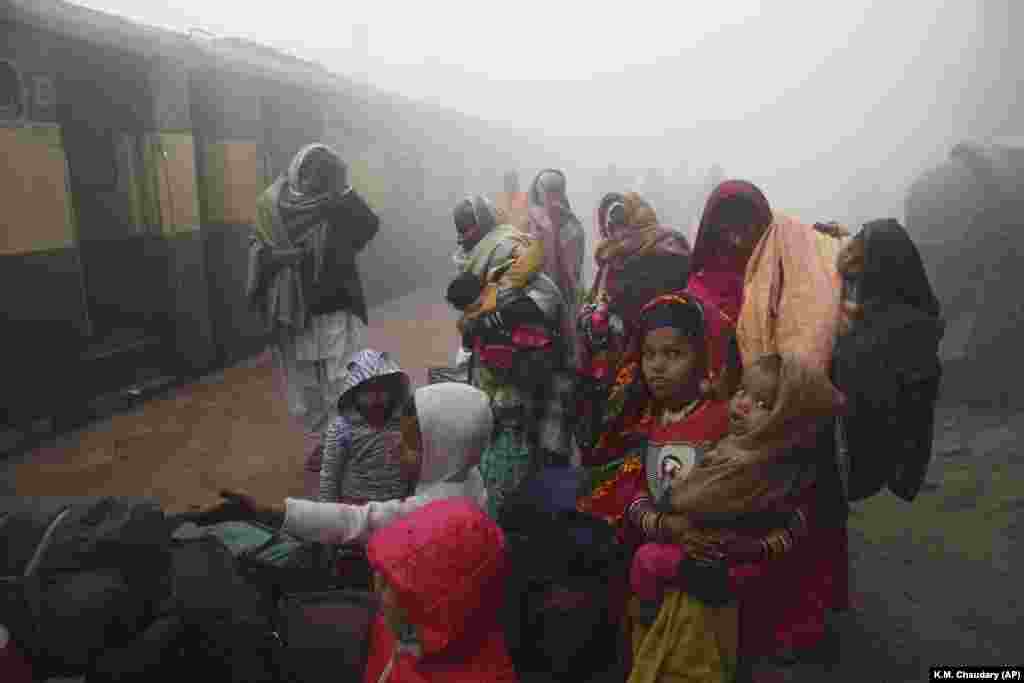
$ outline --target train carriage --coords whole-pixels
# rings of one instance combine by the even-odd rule
[[[451,207],[456,197],[484,185],[496,187],[505,160],[522,147],[513,137],[461,115],[354,84],[319,66],[243,40],[198,37],[145,26],[58,0],[8,0],[0,6],[0,149],[5,160],[0,179],[0,309],[4,323],[2,402],[6,424],[21,425],[40,417],[73,415],[93,397],[158,378],[187,378],[248,358],[265,347],[261,323],[244,298],[247,236],[255,219],[256,198],[303,144],[318,139],[337,146],[351,166],[352,182],[381,216],[382,232],[359,259],[370,306],[424,286],[449,269]],[[485,172],[466,165],[469,157],[486,166],[483,151],[503,160]]]

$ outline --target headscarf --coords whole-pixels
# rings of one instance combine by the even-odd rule
[[[545,251],[545,271],[561,290],[565,299],[574,312],[578,303],[584,244],[584,232],[581,224],[573,212],[566,193],[566,180],[563,172],[553,169],[545,169],[536,176],[528,191],[529,221],[529,230],[543,242]],[[559,225],[554,225],[546,201],[546,193],[556,194],[556,202],[560,210]]]
[[[321,143],[313,143],[302,148],[293,158],[288,168],[275,184],[280,183],[276,203],[287,230],[289,239],[296,241],[302,237],[304,231],[311,227],[322,227],[323,211],[338,202],[350,189],[347,176],[347,165],[331,147]],[[313,173],[313,187],[322,184],[321,177],[330,182],[317,194],[303,192],[300,181],[300,173],[307,163],[316,163]]]
[[[680,233],[659,223],[655,211],[639,194],[631,192],[624,195],[610,194],[599,205],[596,220],[602,239],[595,250],[595,260],[599,268],[594,285],[597,292],[606,291],[613,307],[618,307],[631,323],[641,307],[654,297],[685,285],[689,264],[690,249],[685,237]],[[637,282],[632,279],[625,281],[620,277],[629,262],[642,257],[654,256],[671,257],[671,272],[655,273],[647,271],[664,269],[643,268],[643,275],[654,278],[655,282]],[[608,217],[621,213],[621,223],[609,222]],[[638,303],[634,306],[622,306],[627,298]],[[675,285],[662,289],[662,285],[669,282]],[[624,291],[638,288],[643,291]]]
[[[489,446],[493,424],[493,416],[488,397],[485,393],[465,383],[446,382],[421,387],[413,395],[423,445],[420,478],[416,488],[417,492],[432,485],[457,478],[477,465],[483,452]]]
[[[485,236],[499,224],[498,211],[491,202],[481,195],[472,195],[462,200],[456,207],[453,213],[456,226],[474,224],[479,226],[481,238]]]
[[[735,322],[738,317],[743,298],[743,280],[747,262],[729,248],[724,248],[719,228],[725,212],[731,212],[742,206],[741,212],[748,215],[751,221],[767,226],[772,222],[773,216],[769,203],[763,193],[751,182],[740,180],[729,180],[718,185],[708,198],[700,221],[690,266],[691,274],[687,288],[713,302]]]
[[[775,218],[750,256],[745,274],[743,301],[737,328],[739,347],[744,364],[762,355],[773,353],[792,353],[828,372],[838,327],[840,288],[836,265],[842,242],[791,217],[776,212]]]
[[[481,239],[468,250],[460,246],[453,255],[453,261],[459,272],[470,272],[482,278],[489,273],[503,266],[514,256],[512,246],[516,243],[523,243],[523,239],[517,237],[518,232],[511,226],[499,223],[497,209],[482,195],[474,195],[461,200],[453,212],[456,224],[461,220],[468,220],[470,215],[481,228]],[[488,273],[483,272],[487,267]]]
[[[655,211],[639,194],[631,192],[625,195],[614,193],[607,195],[598,208],[595,220],[601,240],[595,250],[595,260],[600,270],[606,268],[621,269],[627,260],[631,257],[656,252],[671,253],[688,258],[690,254],[689,245],[681,234],[659,224]],[[622,224],[609,223],[609,213],[614,217],[621,205]]]
[[[837,339],[834,357],[836,383],[849,398],[850,409],[843,419],[850,452],[858,454],[858,479],[861,485],[872,480],[877,484],[887,479],[891,490],[904,499],[913,500],[923,483],[931,453],[935,401],[942,371],[937,351],[946,327],[916,246],[898,221],[888,219],[869,222],[855,239],[864,240],[864,266],[860,279],[859,302],[864,309],[850,330]],[[896,431],[907,436],[898,447],[884,442]],[[844,474],[847,470],[846,459],[839,461]],[[855,498],[864,492],[851,490]]]
[[[651,398],[643,379],[642,358],[644,336],[656,325],[677,325],[684,329],[693,323],[689,313],[681,313],[672,309],[683,307],[690,308],[695,304],[701,313],[705,354],[705,376],[702,381],[703,389],[711,388],[723,370],[727,349],[727,341],[732,328],[730,322],[712,303],[704,302],[691,293],[683,291],[661,295],[643,307],[640,316],[641,323],[635,331],[630,341],[627,354],[619,368],[605,406],[605,432],[598,444],[598,449],[616,451],[620,448],[620,438],[635,428],[650,412]],[[597,459],[613,459],[603,455]]]
[[[819,428],[823,421],[836,415],[842,405],[842,398],[822,371],[791,354],[783,354],[775,403],[763,424],[742,435],[731,435],[722,440],[708,458],[708,464],[695,468],[671,494],[671,505],[674,512],[686,515],[698,523],[727,522],[749,513],[769,511],[793,492],[805,465],[793,457],[794,449]]]
[[[307,296],[303,282],[301,253],[312,253],[312,271],[308,283],[318,283],[323,274],[328,236],[327,212],[342,201],[351,188],[348,184],[347,166],[333,149],[321,143],[313,143],[302,148],[291,161],[287,170],[266,189],[259,201],[258,219],[251,239],[247,295],[252,299],[258,291],[266,289],[265,313],[268,325],[272,330],[278,324],[302,331],[307,327],[309,316]],[[304,192],[299,181],[300,172],[311,157],[316,159],[317,165],[313,172],[313,187],[323,185],[322,191],[312,194]],[[262,265],[264,260],[283,265],[270,274]],[[262,282],[270,276],[273,282]]]
[[[868,307],[876,307],[897,303],[902,303],[931,316],[940,316],[940,306],[929,281],[920,253],[909,235],[897,220],[889,218],[867,222],[856,239],[864,240],[865,250],[864,264],[859,292],[860,303]]]

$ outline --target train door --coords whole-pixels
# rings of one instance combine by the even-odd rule
[[[92,328],[93,344],[118,346],[149,338],[163,338],[172,324],[170,317],[170,290],[167,283],[167,256],[158,225],[148,207],[152,203],[144,169],[144,130],[153,110],[147,78],[148,68],[142,58],[101,48],[76,44],[60,76],[58,114],[67,155],[69,178],[77,220],[77,235],[84,276],[84,294]]]

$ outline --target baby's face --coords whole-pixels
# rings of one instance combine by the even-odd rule
[[[729,412],[729,433],[736,436],[751,432],[766,420],[773,409],[778,387],[777,377],[754,364],[745,370],[740,387],[730,401]]]

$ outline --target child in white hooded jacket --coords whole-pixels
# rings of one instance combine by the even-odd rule
[[[226,490],[220,493],[227,501],[207,514],[218,519],[230,517],[255,518],[281,525],[282,530],[305,540],[337,545],[355,542],[365,542],[373,532],[435,500],[456,497],[467,497],[486,509],[487,493],[477,465],[491,438],[493,419],[488,397],[484,392],[463,383],[439,383],[418,389],[406,406],[401,419],[402,445],[400,458],[411,479],[417,482],[413,495],[406,498],[352,505],[287,498],[282,505],[263,505],[244,493]]]

